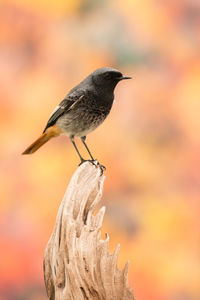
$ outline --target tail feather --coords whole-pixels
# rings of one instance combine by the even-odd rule
[[[46,130],[35,142],[34,142],[22,153],[23,155],[26,154],[31,154],[38,150],[38,149],[50,139],[53,137],[57,136],[60,133],[58,129],[53,126]]]

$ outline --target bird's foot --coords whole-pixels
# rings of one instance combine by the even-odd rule
[[[95,166],[97,167],[98,162],[95,160],[88,160],[82,159],[80,164],[79,165],[79,166],[86,162],[90,162],[91,163]]]
[[[97,166],[100,168],[101,172],[101,177],[103,175],[104,171],[105,169],[106,171],[106,167],[105,166],[101,164],[97,161]]]
[[[103,174],[104,170],[106,170],[106,167],[98,162],[97,160],[86,160],[82,159],[80,164],[79,165],[79,166],[86,162],[90,162],[92,164],[96,167],[99,167],[101,171],[101,177]]]

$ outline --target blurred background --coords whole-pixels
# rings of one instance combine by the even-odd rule
[[[0,97],[1,101],[0,118],[1,143],[0,152],[1,159],[0,176],[0,300],[47,300],[43,279],[42,263],[44,250],[53,228],[58,208],[70,179],[80,160],[68,138],[63,136],[52,140],[32,156],[21,156],[21,152],[41,134],[52,111],[70,89],[96,68],[107,66],[115,67],[125,74],[134,77],[129,81],[122,81],[115,90],[116,100],[110,115],[103,125],[88,136],[88,144],[92,152],[107,169],[102,203],[107,207],[102,236],[107,232],[110,236],[110,251],[114,250],[117,244],[121,244],[118,267],[122,268],[126,261],[130,260],[129,282],[137,300],[196,300],[200,299],[200,115],[200,2],[196,0],[157,1],[153,0],[107,0],[9,0],[0,2]],[[78,142],[81,151],[86,156],[82,145]]]

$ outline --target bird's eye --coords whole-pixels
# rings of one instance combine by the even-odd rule
[[[112,78],[112,74],[110,73],[105,73],[104,76],[105,79],[111,79]]]

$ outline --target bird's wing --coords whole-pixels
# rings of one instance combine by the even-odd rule
[[[74,108],[77,103],[83,99],[84,95],[85,94],[82,94],[78,96],[67,96],[54,110],[50,116],[50,117],[45,128],[43,132],[44,132],[48,129],[47,128],[55,124],[58,119],[60,116]]]

